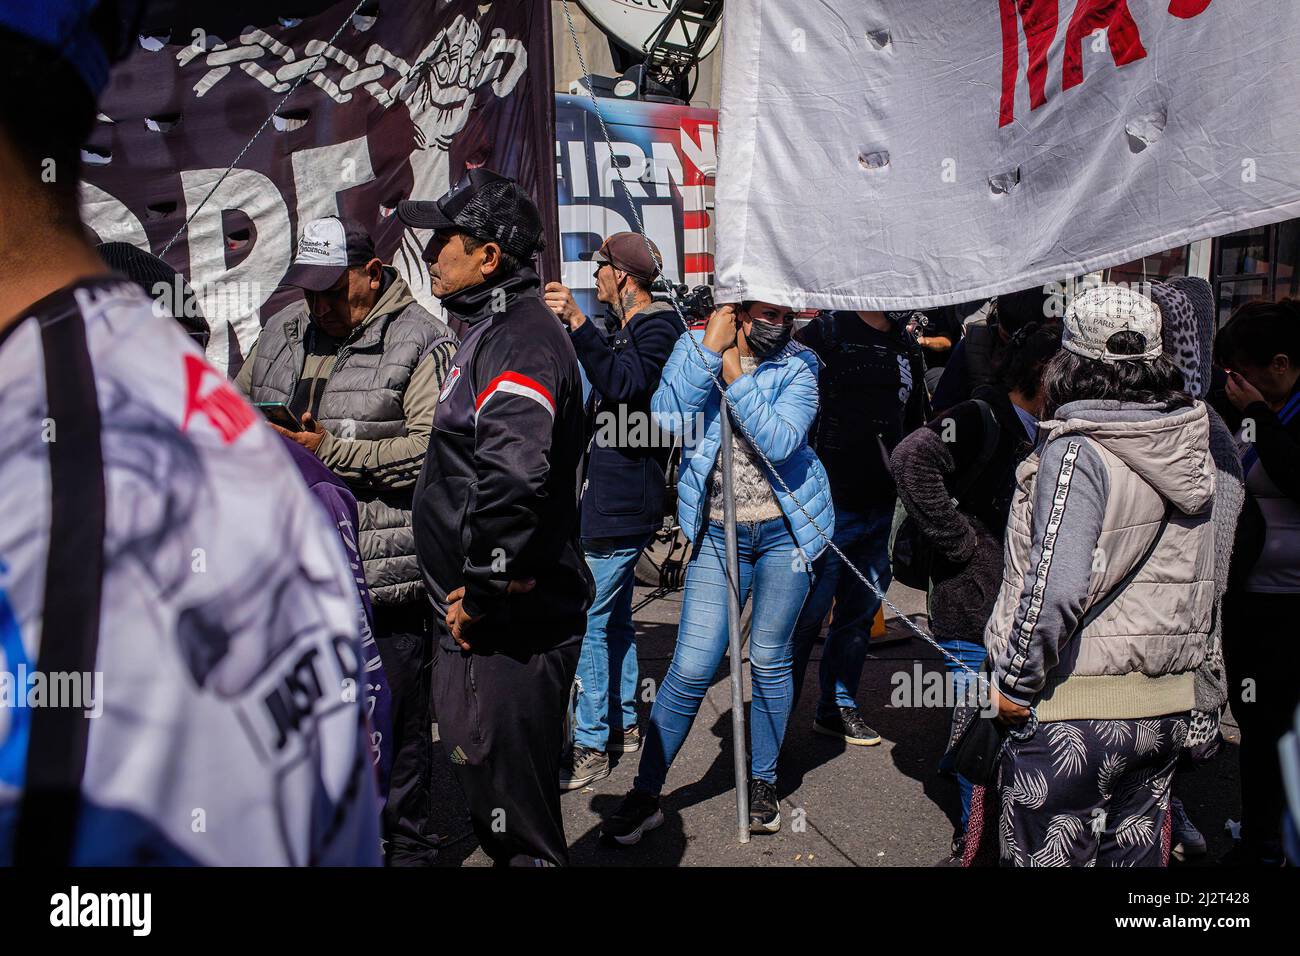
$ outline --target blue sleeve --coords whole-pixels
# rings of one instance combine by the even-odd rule
[[[664,369],[659,386],[652,398],[651,409],[656,422],[661,429],[675,435],[682,434],[684,422],[701,412],[716,387],[712,376],[721,374],[722,360],[720,355],[698,343],[693,344],[690,339],[692,332],[686,332],[679,337]]]

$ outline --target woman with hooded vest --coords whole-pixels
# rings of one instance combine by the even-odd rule
[[[733,480],[740,579],[738,585],[740,605],[755,596],[749,655],[752,668],[750,830],[775,833],[781,825],[776,792],[776,764],[792,703],[793,629],[811,584],[811,565],[833,533],[834,517],[825,470],[808,444],[808,433],[817,411],[817,360],[813,352],[791,339],[794,317],[790,309],[763,302],[743,302],[740,307],[722,306],[712,315],[704,332],[687,332],[678,340],[650,406],[659,426],[682,436],[684,449],[678,485],[678,521],[695,545],[687,570],[678,638],[672,661],[655,700],[634,786],[601,831],[623,845],[633,844],[663,821],[658,799],[670,765],[683,744],[728,645],[728,589],[720,453],[723,401],[716,379],[724,383],[733,421]]]
[[[1003,750],[999,771],[1001,858],[1009,865],[1163,865],[1168,859],[1169,786],[1195,703],[1195,673],[1206,653],[1214,603],[1215,545],[1211,512],[1216,487],[1206,406],[1184,394],[1182,375],[1162,352],[1160,309],[1150,299],[1128,289],[1105,285],[1076,297],[1065,312],[1062,349],[1045,370],[1046,412],[1038,446],[1020,466],[1005,541],[1003,581],[984,638],[993,663],[992,696],[1001,721],[1018,728]]]

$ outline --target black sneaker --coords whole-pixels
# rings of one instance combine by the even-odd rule
[[[882,739],[879,734],[867,725],[856,707],[839,707],[837,717],[815,719],[813,726],[814,732],[841,739],[847,744],[863,746],[872,746],[880,744]]]
[[[622,845],[633,845],[639,842],[643,834],[660,826],[664,819],[660,806],[659,797],[633,788],[626,796],[619,807],[601,826],[602,835],[612,839]]]
[[[949,853],[936,864],[939,867],[961,867],[965,849],[965,834],[963,830],[957,829],[954,834]]]
[[[561,766],[559,778],[559,786],[562,791],[579,789],[597,780],[609,776],[611,770],[608,756],[603,752],[576,744],[566,756]]]
[[[780,830],[781,820],[777,795],[775,786],[765,781],[752,779],[749,786],[749,813],[750,821],[749,828],[751,833],[774,833]]]

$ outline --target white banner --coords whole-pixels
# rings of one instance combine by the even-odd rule
[[[952,304],[1018,290],[1121,263],[1199,239],[1300,216],[1300,8],[1296,0],[820,0],[813,4],[768,0],[730,0],[725,19],[717,208],[717,299],[761,299],[797,307],[898,309]]]

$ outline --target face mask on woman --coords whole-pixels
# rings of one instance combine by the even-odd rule
[[[746,338],[749,348],[756,359],[764,360],[779,352],[790,340],[793,329],[792,323],[773,324],[752,318]]]

